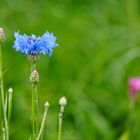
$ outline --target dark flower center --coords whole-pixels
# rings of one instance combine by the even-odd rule
[[[33,37],[35,38],[32,37],[29,37],[27,41],[29,44],[32,44],[36,42],[37,38]]]

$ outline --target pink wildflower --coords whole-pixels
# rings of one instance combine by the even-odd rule
[[[131,100],[134,101],[135,101],[137,95],[140,90],[140,77],[136,77],[134,78],[130,78],[128,81],[128,94]]]

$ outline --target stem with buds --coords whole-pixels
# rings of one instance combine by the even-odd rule
[[[59,119],[58,132],[58,140],[61,140],[62,127],[62,123],[64,115],[64,111],[65,107],[67,104],[67,99],[65,97],[61,97],[63,98],[60,98],[59,103],[60,108],[59,115]]]
[[[37,85],[39,81],[38,71],[37,73],[36,68],[36,67],[35,63],[32,63],[31,68],[31,74],[30,78],[32,85],[32,127],[33,135],[33,139],[36,139],[38,132],[38,98]]]

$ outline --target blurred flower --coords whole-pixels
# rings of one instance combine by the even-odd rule
[[[5,38],[5,36],[3,28],[0,28],[0,40],[4,40]]]
[[[53,51],[52,48],[59,46],[57,45],[59,44],[55,43],[56,39],[56,37],[54,37],[52,33],[46,32],[40,37],[37,37],[34,35],[29,36],[25,34],[23,35],[21,35],[17,32],[16,31],[14,35],[16,39],[17,40],[15,40],[13,48],[17,49],[16,50],[16,51],[20,51],[23,53],[21,54],[28,55],[39,55],[39,53],[41,53],[45,55],[48,54],[50,56],[51,56]]]
[[[140,77],[135,77],[137,78],[130,78],[128,81],[128,94],[131,100],[135,101],[137,95],[140,90]]]

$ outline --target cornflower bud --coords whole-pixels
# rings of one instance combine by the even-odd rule
[[[8,91],[11,95],[13,93],[13,89],[10,87],[8,90]]]
[[[39,81],[39,75],[37,71],[35,70],[33,70],[30,77],[30,81],[31,81],[33,85],[37,85]]]
[[[60,106],[64,106],[64,108],[67,104],[67,100],[64,96],[60,98],[59,103]]]
[[[38,61],[39,57],[39,55],[37,54],[28,54],[27,57],[28,61],[32,63],[34,63]]]
[[[49,104],[48,100],[47,103],[46,101],[44,105],[47,109],[48,108],[50,104]]]

